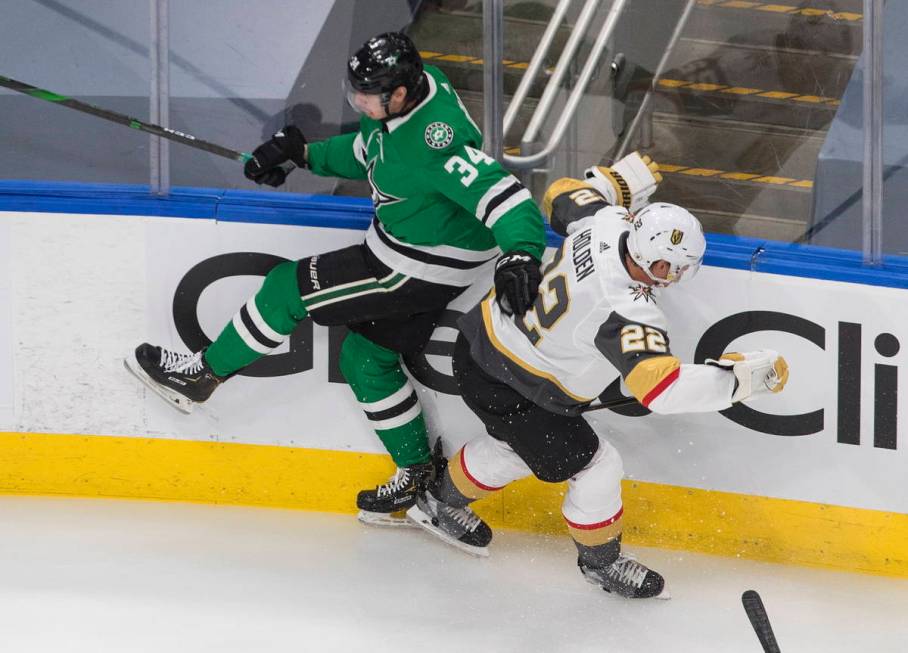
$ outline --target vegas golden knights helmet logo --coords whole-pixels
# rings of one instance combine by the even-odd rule
[[[684,235],[682,231],[678,229],[674,229],[671,234],[670,241],[673,245],[679,245],[682,240]]]

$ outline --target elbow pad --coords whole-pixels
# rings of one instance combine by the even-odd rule
[[[569,235],[572,231],[572,224],[582,219],[593,215],[599,210],[610,205],[599,191],[590,184],[581,180],[570,178],[561,178],[552,183],[547,190],[543,199],[543,213],[555,232],[563,236]]]

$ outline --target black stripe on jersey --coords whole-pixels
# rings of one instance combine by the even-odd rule
[[[488,203],[481,221],[485,225],[492,213],[498,206],[517,193],[524,189],[524,187],[519,181],[515,180],[513,183],[492,199]]]
[[[391,240],[380,225],[377,219],[374,219],[373,223],[376,232],[379,238],[385,245],[407,257],[425,263],[451,268],[466,270],[477,268],[487,263],[491,258],[485,261],[468,261],[432,254],[419,250],[409,248]]]
[[[395,417],[404,413],[417,403],[418,399],[415,390],[398,404],[390,408],[384,410],[372,412],[364,411],[367,418],[372,421],[381,421]]]
[[[254,339],[262,345],[272,349],[278,347],[281,343],[272,340],[266,337],[258,328],[254,323],[248,312],[246,305],[244,304],[240,310],[240,316],[243,323]]]

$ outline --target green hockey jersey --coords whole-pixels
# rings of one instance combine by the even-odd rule
[[[399,272],[427,281],[460,286],[470,285],[484,272],[486,263],[503,251],[523,250],[541,259],[545,244],[543,219],[528,190],[496,161],[481,151],[481,134],[444,74],[432,65],[424,68],[429,90],[425,99],[405,115],[382,122],[362,116],[359,131],[309,144],[308,164],[314,174],[369,180],[376,217],[366,235],[366,244],[384,264]]]

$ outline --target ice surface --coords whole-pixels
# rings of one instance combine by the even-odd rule
[[[0,650],[13,652],[194,651],[240,652],[289,651],[433,651],[650,653],[664,651],[760,651],[740,603],[741,592],[752,587],[761,593],[783,651],[908,651],[908,626],[903,618],[908,601],[908,581],[633,547],[640,560],[665,574],[674,599],[670,601],[629,601],[611,596],[584,582],[576,569],[574,549],[567,536],[549,538],[505,531],[497,532],[489,560],[471,558],[414,529],[381,530],[360,525],[352,515],[167,503],[0,496]]]

